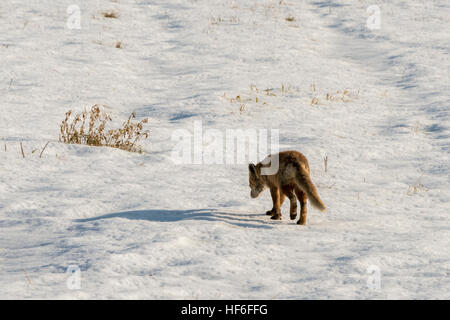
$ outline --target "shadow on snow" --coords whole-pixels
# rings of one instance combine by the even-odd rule
[[[273,227],[266,224],[247,215],[225,212],[220,212],[213,209],[200,209],[178,210],[170,210],[155,209],[151,210],[144,210],[128,211],[106,214],[95,217],[73,220],[80,223],[115,218],[123,218],[131,220],[145,220],[155,222],[173,222],[190,220],[215,221],[224,222],[238,227],[271,229]],[[252,215],[255,216],[263,216],[263,214],[259,215]]]

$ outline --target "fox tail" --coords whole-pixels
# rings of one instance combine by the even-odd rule
[[[309,172],[303,164],[299,163],[296,167],[295,180],[301,190],[305,192],[308,198],[313,206],[321,211],[326,210],[326,207],[320,198],[316,189],[309,176]]]

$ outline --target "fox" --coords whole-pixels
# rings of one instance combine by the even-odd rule
[[[275,174],[263,175],[261,169],[272,165],[267,161],[263,161],[256,164],[250,163],[248,167],[249,173],[249,185],[251,189],[250,194],[251,198],[257,198],[265,189],[269,188],[272,199],[273,208],[265,213],[275,220],[281,220],[281,207],[286,197],[290,199],[290,219],[293,220],[297,218],[297,198],[300,204],[300,216],[297,224],[302,225],[306,225],[307,211],[306,203],[308,198],[313,206],[321,211],[325,211],[326,207],[319,195],[310,177],[310,171],[307,158],[301,153],[297,151],[290,150],[284,151],[274,155],[269,155],[266,159],[271,161],[274,156],[278,156],[279,165],[278,170]]]

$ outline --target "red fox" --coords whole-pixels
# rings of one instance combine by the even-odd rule
[[[325,205],[320,198],[315,187],[310,178],[308,161],[302,153],[295,151],[283,151],[278,154],[279,167],[277,173],[270,175],[262,175],[261,168],[270,167],[271,163],[265,164],[265,161],[255,164],[249,164],[249,185],[251,189],[251,197],[256,198],[265,189],[269,187],[273,203],[273,208],[265,214],[273,216],[270,218],[276,220],[281,220],[281,213],[280,208],[286,197],[290,199],[290,216],[291,220],[295,219],[297,215],[297,199],[299,200],[301,208],[300,213],[300,217],[297,224],[304,225],[306,222],[307,213],[306,202],[309,197],[312,205],[322,211],[326,209]],[[273,159],[275,155],[271,155],[267,158]]]

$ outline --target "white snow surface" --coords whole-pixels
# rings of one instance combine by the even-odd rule
[[[94,0],[9,0],[0,2],[0,298],[12,299],[450,299],[450,156],[450,21],[450,3],[446,0],[423,1],[379,0],[239,0]],[[307,226],[299,226],[289,219],[288,200],[282,208],[283,220],[273,222],[264,212],[272,208],[269,191],[251,200],[246,163],[231,165],[209,164],[177,164],[172,161],[173,133],[178,129],[193,131],[194,121],[201,121],[204,129],[279,129],[280,149],[295,149],[307,155],[311,169],[311,176],[328,211],[320,212],[308,205]],[[105,104],[115,123],[121,123],[135,110],[139,120],[148,117],[150,134],[142,154],[107,148],[58,143],[59,125],[68,109],[78,112],[95,104]],[[366,25],[369,5],[379,5],[381,17],[380,30],[369,30]],[[67,8],[75,3],[80,7],[81,30],[67,28]],[[70,265],[80,267],[80,290],[68,285]],[[379,270],[380,288],[368,286],[375,275],[370,273],[371,267]],[[326,99],[326,93],[338,96],[348,89],[348,101]],[[102,11],[115,10],[119,18],[104,18]],[[229,99],[238,95],[244,100],[244,108]],[[51,141],[40,159],[39,153],[47,141]],[[324,156],[328,156],[328,171],[324,170]],[[21,155],[19,142],[23,143],[25,158]],[[263,90],[269,88],[274,95],[267,95]],[[316,95],[319,104],[310,104]]]

